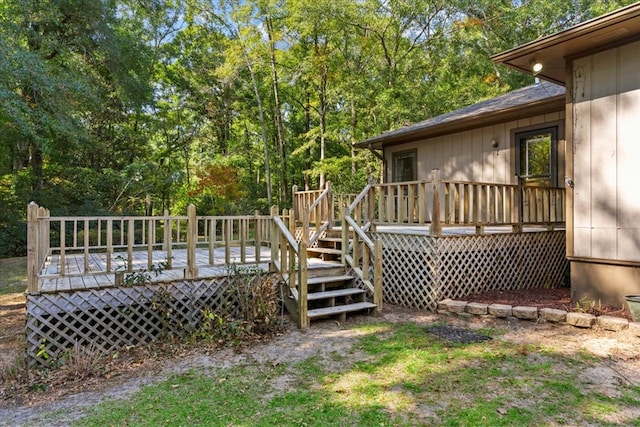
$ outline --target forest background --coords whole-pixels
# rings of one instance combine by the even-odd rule
[[[358,192],[370,174],[379,177],[380,162],[368,151],[354,151],[353,144],[374,135],[432,117],[532,83],[532,78],[495,66],[488,57],[633,2],[629,1],[573,0],[0,0],[0,257],[23,256],[26,251],[26,207],[31,200],[50,209],[52,215],[161,214],[185,214],[187,205],[193,203],[201,215],[267,213],[269,205],[290,206],[291,185],[316,189],[329,179],[338,192]]]

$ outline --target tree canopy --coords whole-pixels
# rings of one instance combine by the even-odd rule
[[[270,205],[288,206],[292,185],[315,188],[330,179],[339,192],[359,191],[369,175],[378,175],[380,166],[372,153],[355,151],[354,142],[485,99],[530,83],[530,78],[493,65],[488,56],[568,27],[624,5],[631,1],[579,0],[330,0],[0,0],[0,257],[24,254],[26,205],[32,200],[50,209],[53,215],[183,213],[190,202],[203,214],[265,213]]]

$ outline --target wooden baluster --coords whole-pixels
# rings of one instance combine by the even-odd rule
[[[248,224],[246,218],[239,219],[239,233],[241,257],[241,263],[246,264],[246,244],[247,228]]]
[[[256,209],[255,214],[254,224],[255,222],[254,229],[254,233],[255,259],[257,265],[261,262],[261,253],[262,239],[261,220],[259,217],[260,213]]]
[[[224,220],[225,244],[225,264],[230,266],[231,262],[231,246],[232,232],[233,224],[231,218],[227,218]]]
[[[307,295],[308,291],[307,257],[307,246],[305,242],[301,242],[299,245],[299,261],[298,272],[299,276],[298,285],[298,303],[299,325],[299,329],[305,329],[309,327],[308,308],[308,299]]]
[[[273,205],[270,209],[271,223],[270,231],[271,247],[271,261],[272,267],[278,260],[278,242],[279,244],[278,228],[273,218],[278,217],[278,207]]]
[[[152,239],[153,233],[153,218],[147,220],[148,222],[147,233],[148,231],[147,246],[147,270],[151,271],[153,264],[153,237]]]
[[[343,217],[342,226],[342,236],[341,251],[341,263],[344,265],[346,262],[346,257],[348,252],[349,240],[349,226],[348,222],[344,219],[349,213],[348,207],[342,207],[342,219]]]
[[[427,221],[427,205],[426,207],[427,199],[427,188],[426,190],[427,183],[423,181],[419,183],[418,190],[418,224],[425,224]]]
[[[440,216],[440,188],[441,182],[439,169],[433,169],[431,173],[432,179],[433,194],[432,207],[432,220],[430,228],[430,234],[436,236],[442,235],[442,226]]]
[[[83,249],[83,267],[84,273],[88,273],[90,271],[89,264],[89,239],[90,235],[89,224],[89,220],[85,218],[84,223],[84,233],[83,238],[84,236]]]
[[[196,256],[197,235],[198,231],[197,223],[196,210],[195,205],[191,204],[188,207],[187,238],[187,267],[185,271],[185,278],[192,279],[197,277]]]
[[[167,269],[171,269],[173,265],[172,247],[173,243],[172,240],[173,236],[172,229],[172,220],[169,216],[169,212],[165,210],[165,217],[166,239],[166,255]]]
[[[369,271],[370,261],[371,251],[368,245],[365,243],[363,246],[362,269],[362,280],[364,281],[368,281],[369,279]]]
[[[134,219],[130,218],[128,221],[127,232],[127,272],[133,272],[133,250],[135,235],[135,226]]]
[[[513,204],[513,211],[512,211],[514,226],[513,224],[512,231],[515,233],[521,233],[523,230],[523,218],[522,211],[523,213],[522,181],[518,176],[517,179],[518,183],[514,191]]]
[[[463,222],[467,225],[471,223],[470,201],[471,197],[471,185],[467,183],[463,185],[464,194],[463,203]]]
[[[382,249],[382,243],[380,239],[375,239],[374,244],[374,291],[373,302],[377,306],[375,310],[377,314],[381,314],[382,310],[383,298],[382,281],[383,277],[382,258],[383,254]]]
[[[209,238],[208,236],[209,244],[209,251],[208,249],[209,255],[209,265],[212,266],[215,264],[215,257],[216,235],[216,229],[217,225],[216,223],[216,219],[210,219],[209,230]]]
[[[61,219],[60,224],[60,242],[59,265],[59,272],[62,277],[66,274],[66,232],[65,225],[66,221],[63,219]]]
[[[106,272],[109,273],[112,271],[112,265],[113,243],[113,220],[110,218],[106,220],[106,228],[107,226],[106,233]]]

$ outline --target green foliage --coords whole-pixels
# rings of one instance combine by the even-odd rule
[[[130,0],[0,1],[0,173],[0,257],[25,254],[25,211],[32,200],[58,214],[70,215],[184,213],[191,202],[203,214],[248,214],[257,209],[265,213],[272,204],[289,207],[291,186],[316,188],[320,182],[330,180],[339,192],[357,192],[371,175],[379,176],[380,162],[369,153],[355,153],[351,145],[372,136],[461,107],[531,83],[532,78],[494,65],[489,56],[628,4],[630,0],[532,0],[527,2],[504,0],[396,0],[391,2],[334,0],[248,1],[155,0],[142,2]]]

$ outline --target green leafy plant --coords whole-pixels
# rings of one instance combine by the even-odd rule
[[[124,263],[116,268],[116,274],[123,274],[124,280],[123,278],[122,286],[131,287],[133,286],[147,284],[151,282],[154,277],[158,277],[169,265],[168,261],[161,262],[152,264],[148,269],[143,269],[127,273],[125,271],[129,270],[129,261],[120,255],[116,256],[116,260],[120,261]]]

